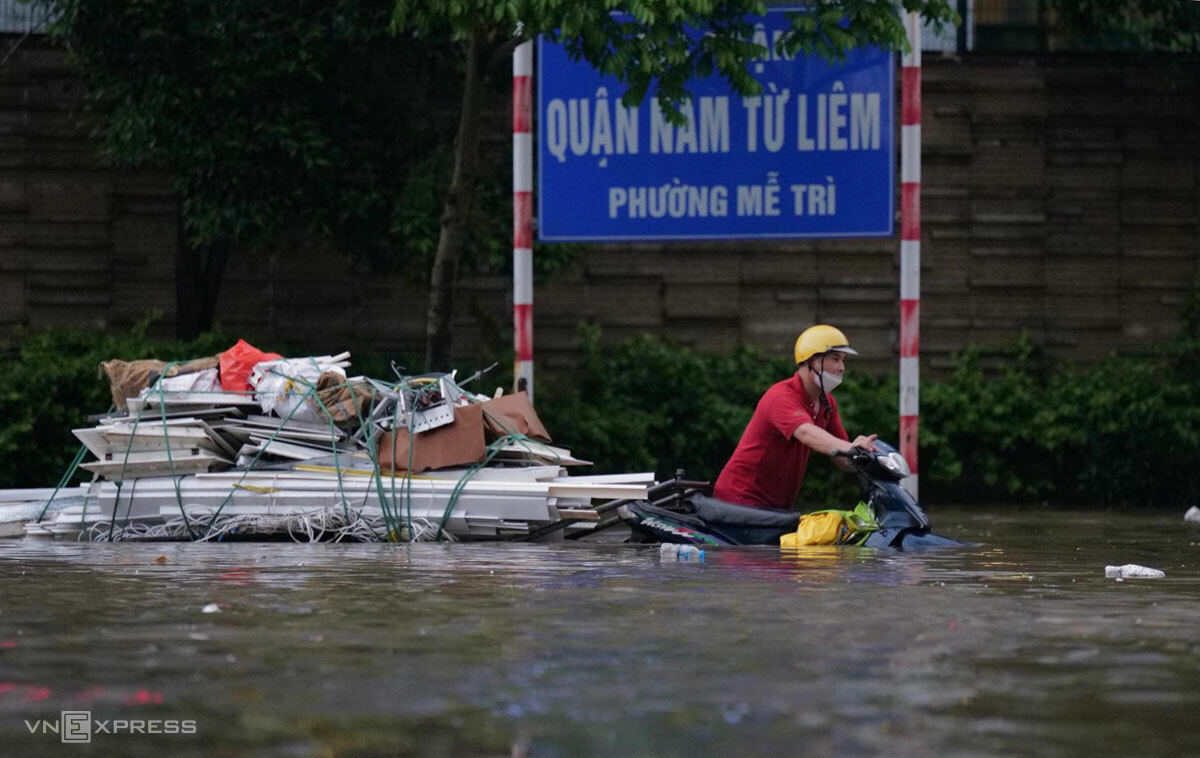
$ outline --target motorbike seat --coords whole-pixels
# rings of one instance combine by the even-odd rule
[[[788,510],[740,505],[701,495],[694,495],[685,500],[689,511],[706,523],[718,525],[758,529],[777,529],[787,531],[796,530],[801,514]]]

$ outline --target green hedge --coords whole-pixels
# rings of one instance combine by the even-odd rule
[[[88,416],[105,412],[113,403],[107,382],[99,377],[98,365],[111,358],[133,359],[153,357],[168,361],[213,355],[233,343],[222,335],[206,335],[191,343],[147,339],[149,320],[124,335],[80,330],[54,330],[28,335],[17,335],[21,347],[0,366],[0,488],[54,486],[80,446],[69,430],[89,425]]]
[[[1045,362],[1027,337],[1009,349],[1003,370],[986,373],[977,347],[962,353],[949,377],[922,381],[920,445],[921,490],[924,501],[985,502],[1013,501],[1095,505],[1184,506],[1200,500],[1200,382],[1200,340],[1193,329],[1178,340],[1142,356],[1116,357],[1093,366],[1044,371]],[[715,478],[735,445],[762,391],[792,372],[788,358],[765,357],[748,347],[721,356],[706,356],[647,335],[616,346],[601,346],[597,330],[586,330],[578,383],[539,392],[539,410],[554,433],[604,470],[653,470],[666,475],[683,466],[692,476]],[[848,433],[875,433],[896,445],[898,432],[898,377],[856,374],[851,361],[847,380],[837,392]],[[800,497],[805,507],[846,503],[857,494],[852,481],[815,455]]]
[[[965,500],[985,498],[1065,503],[1179,507],[1195,503],[1200,496],[1200,385],[1195,378],[1200,370],[1200,337],[1185,333],[1181,338],[1144,355],[1111,358],[1095,365],[1044,372],[1033,344],[1023,339],[999,376],[987,376],[980,367],[978,350],[966,351],[951,376],[922,390],[922,467],[937,496]]]
[[[0,368],[0,488],[54,486],[80,446],[69,430],[90,425],[88,417],[103,413],[112,405],[109,387],[98,371],[100,362],[115,358],[126,360],[153,358],[169,361],[215,355],[235,344],[237,337],[219,332],[208,333],[188,343],[147,336],[156,317],[151,316],[127,333],[106,333],[93,330],[55,329],[16,337],[20,345],[15,355],[6,357]],[[368,349],[351,349],[356,370],[372,376],[391,377],[390,359]],[[289,355],[305,355],[315,348],[324,354],[329,349],[262,341],[247,337],[256,347]],[[84,480],[83,471],[75,479]]]
[[[1044,501],[1059,504],[1184,506],[1200,501],[1200,382],[1200,335],[1191,327],[1179,339],[1140,356],[1116,357],[1095,365],[1049,370],[1029,338],[1012,345],[1002,370],[985,372],[978,347],[962,353],[949,376],[921,383],[921,499],[932,502]],[[691,477],[716,479],[764,390],[793,371],[787,356],[766,356],[747,346],[722,355],[705,355],[647,334],[617,345],[603,344],[598,328],[584,328],[582,358],[577,372],[539,376],[538,409],[555,438],[596,463],[596,472],[652,470],[666,476],[683,467]],[[219,333],[184,343],[147,339],[144,326],[122,336],[56,330],[24,338],[18,355],[0,368],[0,487],[48,486],[56,481],[77,448],[70,431],[110,404],[107,385],[97,377],[97,363],[113,357],[179,359],[216,354],[235,340]],[[849,433],[876,433],[895,444],[897,437],[897,377],[858,374],[850,362],[848,378],[837,395]],[[822,457],[814,455],[801,497],[805,507],[844,504],[856,496],[855,484]],[[354,350],[355,369],[368,375],[389,376],[387,358],[367,351]],[[504,366],[481,383],[480,390],[506,383]],[[262,347],[300,355],[307,350],[265,343]]]

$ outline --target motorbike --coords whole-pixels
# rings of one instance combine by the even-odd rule
[[[779,509],[733,504],[708,496],[693,482],[691,487],[678,487],[668,495],[661,489],[654,493],[663,496],[651,501],[626,501],[616,509],[620,519],[631,528],[631,541],[705,545],[778,545],[781,535],[796,531],[802,514]],[[903,549],[962,546],[959,542],[933,533],[931,521],[915,499],[899,483],[912,473],[904,457],[888,443],[878,442],[874,452],[857,448],[834,455],[848,458],[863,492],[863,498],[874,514],[878,527],[857,544],[867,547]]]

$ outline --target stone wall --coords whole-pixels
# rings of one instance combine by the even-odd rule
[[[0,39],[0,55],[8,55],[0,69],[0,339],[11,345],[16,327],[80,326],[102,328],[130,324],[149,308],[171,313],[174,308],[173,278],[177,207],[166,176],[152,172],[119,172],[102,168],[96,156],[96,143],[83,109],[83,89],[76,69],[66,62],[63,53],[33,38],[9,37]]]
[[[927,57],[924,61],[922,355],[928,370],[944,370],[954,352],[973,342],[998,347],[1028,330],[1052,359],[1100,360],[1115,349],[1130,349],[1171,336],[1178,328],[1181,307],[1200,280],[1200,73],[1183,63],[1099,57]],[[11,346],[15,328],[65,324],[125,328],[151,308],[163,311],[168,332],[174,307],[175,201],[162,174],[107,171],[96,160],[77,75],[58,50],[28,39],[0,67],[0,338]],[[570,365],[576,354],[580,320],[599,322],[610,340],[649,330],[715,352],[748,342],[786,354],[797,332],[814,321],[841,325],[873,368],[890,369],[897,363],[898,243],[895,239],[780,242],[637,244],[581,247],[574,266],[535,292],[535,340],[540,365]],[[423,348],[425,288],[394,276],[379,276],[340,252],[308,244],[283,242],[272,255],[235,257],[228,269],[218,311],[225,329],[263,338],[304,339],[323,352],[351,343],[418,356]],[[464,276],[456,307],[456,351],[464,356],[500,355],[511,341],[509,276]],[[507,150],[507,106],[495,103],[490,149]],[[493,180],[510,186],[507,172]]]

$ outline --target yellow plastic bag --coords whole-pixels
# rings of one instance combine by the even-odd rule
[[[850,535],[845,519],[840,511],[824,511],[805,515],[800,520],[797,532],[783,535],[780,540],[781,547],[789,547],[841,544]]]
[[[858,538],[865,539],[868,534],[880,528],[873,511],[866,503],[860,502],[853,511],[833,510],[818,511],[801,516],[797,532],[784,535],[780,538],[780,547],[800,547],[804,546],[846,544]]]

